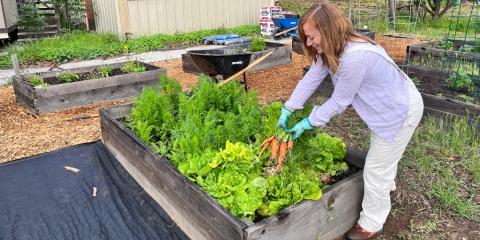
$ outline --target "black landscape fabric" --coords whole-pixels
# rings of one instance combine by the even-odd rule
[[[53,152],[0,165],[0,239],[4,240],[11,239],[90,239],[188,239],[163,210],[135,181],[105,147],[101,142],[96,142],[74,146]],[[65,165],[81,169],[77,174],[64,170]],[[97,196],[93,197],[93,186],[98,189]]]

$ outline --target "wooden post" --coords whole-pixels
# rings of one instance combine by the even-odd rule
[[[20,66],[18,61],[17,56],[16,54],[12,54],[11,57],[12,63],[13,65],[16,78],[19,79],[21,78],[21,73]]]
[[[396,23],[396,11],[395,0],[388,0],[389,14],[389,22],[391,26],[395,29]]]
[[[96,30],[95,23],[94,12],[92,0],[85,0],[84,2],[85,6],[86,20],[86,25],[87,31],[94,31]]]
[[[57,34],[61,33],[61,25],[60,8],[58,3],[55,3],[54,6],[55,22],[56,22]]]

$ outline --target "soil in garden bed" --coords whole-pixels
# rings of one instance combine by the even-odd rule
[[[98,70],[93,70],[93,71],[81,73],[77,73],[80,79],[74,82],[98,79],[103,78]],[[44,78],[44,81],[50,85],[56,85],[66,83],[58,78],[59,77],[52,77],[48,78]],[[124,72],[123,72],[120,67],[118,68],[113,68],[111,73],[108,77],[118,76],[120,75],[129,74]],[[145,67],[145,71],[156,70],[157,68],[151,65],[140,63],[138,63]],[[67,72],[69,71],[65,71],[63,72]]]
[[[478,104],[478,99],[476,100],[472,97],[470,97],[471,93],[463,91],[455,91],[451,90],[446,80],[439,77],[418,75],[412,74],[408,74],[416,84],[418,89],[420,92],[437,96],[445,97],[450,99],[454,99],[459,101],[473,103]],[[474,92],[478,92],[478,86],[475,86]]]
[[[361,169],[352,165],[348,163],[348,169],[345,171],[335,176],[331,176],[330,179],[331,181],[329,185],[332,185],[344,179],[361,170]]]

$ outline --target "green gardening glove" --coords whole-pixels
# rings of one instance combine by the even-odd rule
[[[306,116],[304,119],[297,123],[291,128],[290,129],[286,129],[285,132],[289,133],[293,133],[293,135],[291,139],[294,140],[298,139],[303,133],[304,131],[313,129],[314,128],[312,124],[310,122]]]
[[[279,118],[277,122],[277,128],[281,128],[285,129],[287,128],[288,120],[292,114],[292,110],[291,112],[287,107],[283,106],[281,109],[281,113]]]

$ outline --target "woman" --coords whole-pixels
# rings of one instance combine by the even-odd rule
[[[310,8],[301,18],[298,28],[300,37],[304,44],[307,54],[314,62],[304,77],[297,85],[288,101],[283,105],[277,125],[292,133],[294,139],[299,138],[304,131],[323,126],[335,115],[341,113],[351,104],[371,130],[370,146],[366,159],[363,176],[364,182],[364,194],[360,216],[357,225],[347,232],[346,237],[350,239],[368,239],[382,229],[391,208],[390,191],[395,190],[395,179],[397,171],[397,164],[421,119],[423,111],[423,102],[420,94],[410,79],[395,64],[382,48],[368,38],[355,33],[350,21],[343,17],[341,11],[329,3],[318,3]],[[320,106],[315,106],[309,116],[294,125],[291,129],[287,129],[287,122],[292,112],[298,109],[302,109],[305,102],[321,83],[327,74],[331,74],[334,87],[332,97]]]

